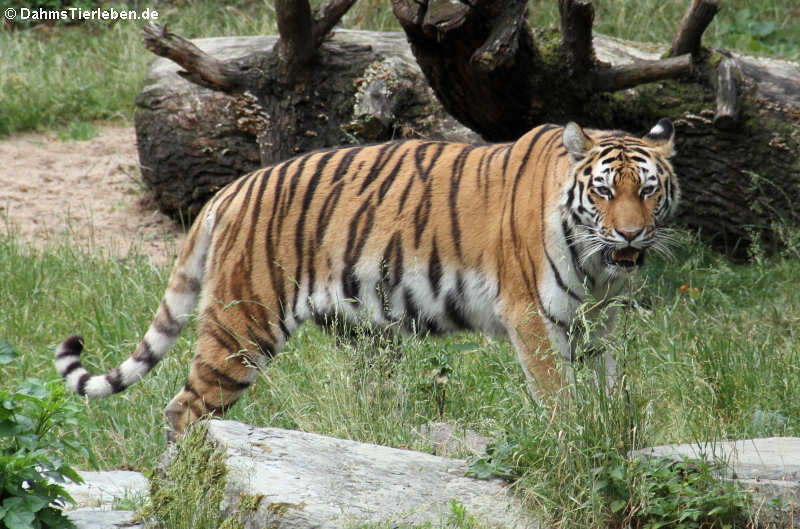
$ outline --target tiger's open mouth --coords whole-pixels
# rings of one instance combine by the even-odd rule
[[[629,247],[618,249],[608,249],[603,252],[604,260],[607,265],[617,266],[630,269],[642,265],[644,260],[644,251],[630,246]]]

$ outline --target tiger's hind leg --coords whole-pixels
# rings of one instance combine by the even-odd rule
[[[189,375],[185,384],[164,410],[168,428],[167,435],[168,441],[172,441],[183,433],[186,427],[204,416],[219,417],[237,401],[258,377],[258,369],[274,354],[275,348],[273,342],[267,334],[248,325],[236,332],[230,325],[226,325],[210,317],[202,317],[199,326],[196,352],[191,364]],[[225,322],[233,324],[237,320]]]

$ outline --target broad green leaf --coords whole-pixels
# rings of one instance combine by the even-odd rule
[[[75,483],[83,483],[83,478],[73,469],[67,465],[61,465],[57,470],[60,474],[68,478]]]
[[[619,512],[626,506],[627,502],[620,500],[616,500],[612,502],[610,506],[613,513],[617,513]]]
[[[0,437],[10,437],[16,435],[22,428],[15,421],[8,419],[4,420],[0,420]]]
[[[754,35],[758,37],[766,37],[774,33],[777,29],[777,23],[774,21],[758,21],[750,24],[750,32]]]
[[[46,399],[48,392],[44,384],[39,379],[28,379],[23,382],[15,394],[36,398],[35,399],[39,400]]]
[[[29,493],[22,497],[23,502],[22,504],[26,511],[30,512],[35,513],[39,511],[46,506],[49,502],[48,500],[39,496],[35,494]]]
[[[624,479],[624,475],[622,469],[619,467],[614,467],[609,471],[609,475],[613,478],[618,481],[623,481]]]
[[[38,512],[38,517],[44,525],[42,526],[52,529],[74,529],[75,526],[60,510],[50,507]]]
[[[8,497],[3,500],[2,505],[7,511],[11,511],[20,509],[23,503],[23,501],[21,497],[17,495],[13,495],[15,496]]]
[[[10,510],[4,516],[2,521],[7,529],[32,529],[35,518],[34,513],[28,511]]]
[[[28,434],[24,435],[17,435],[16,439],[20,446],[32,451],[36,449],[39,445],[40,440],[38,435],[32,434]]]
[[[12,362],[16,360],[18,356],[19,356],[17,352],[9,342],[5,340],[0,340],[0,364],[7,364]]]
[[[494,467],[485,460],[481,458],[477,460],[471,465],[467,471],[467,475],[480,479],[489,479],[493,477],[493,473]]]

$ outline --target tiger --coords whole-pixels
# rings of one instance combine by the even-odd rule
[[[187,380],[163,411],[173,437],[203,416],[222,416],[254,382],[259,372],[304,321],[365,321],[402,332],[433,334],[470,329],[509,339],[532,391],[543,396],[555,394],[567,385],[575,358],[580,307],[592,298],[608,304],[643,263],[648,250],[667,253],[671,230],[663,225],[675,212],[680,190],[670,160],[674,153],[674,124],[665,117],[641,137],[619,131],[585,130],[575,123],[540,125],[511,143],[478,145],[414,139],[313,151],[245,175],[219,190],[202,208],[187,234],[152,322],[137,347],[124,362],[104,374],[92,375],[80,361],[84,341],[76,334],[55,348],[55,367],[71,391],[92,399],[120,392],[141,379],[164,357],[197,307],[197,337]],[[597,333],[613,327],[613,316],[602,316]],[[613,379],[616,368],[613,357],[606,352],[606,368]]]

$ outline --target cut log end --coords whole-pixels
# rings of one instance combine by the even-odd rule
[[[721,130],[731,130],[735,128],[738,122],[740,102],[739,89],[739,79],[738,66],[734,58],[726,57],[717,65],[716,94],[716,110],[713,122],[714,127]]]

